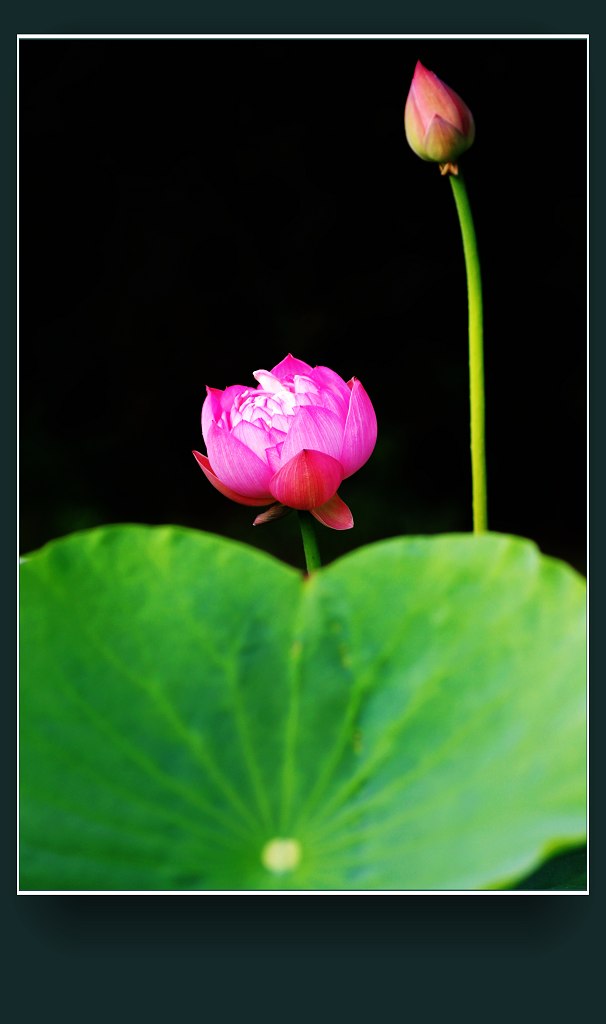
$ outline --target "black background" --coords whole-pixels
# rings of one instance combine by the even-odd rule
[[[206,385],[252,384],[252,370],[273,367],[287,352],[363,380],[380,420],[378,445],[369,463],[339,489],[355,515],[356,529],[342,534],[319,528],[324,561],[381,537],[471,529],[466,295],[462,246],[449,182],[409,149],[403,131],[403,108],[417,58],[461,94],[476,116],[477,140],[461,161],[475,215],[484,281],[489,527],[530,537],[546,552],[586,568],[586,42],[578,39],[25,40],[20,43],[20,297],[21,547],[25,552],[74,529],[116,521],[174,522],[239,538],[302,565],[294,517],[252,530],[254,511],[231,503],[212,489],[192,459],[191,448],[203,449],[199,418]]]

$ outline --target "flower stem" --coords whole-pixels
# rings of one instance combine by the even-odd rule
[[[459,175],[449,174],[450,181],[458,214],[463,243],[467,280],[469,324],[470,405],[471,423],[472,496],[473,506],[473,529],[476,534],[488,530],[487,514],[485,439],[485,409],[483,353],[483,317],[481,275],[475,230],[467,192],[464,180],[459,171]]]
[[[298,516],[303,543],[307,571],[308,575],[321,566],[321,562],[314,527],[309,513],[305,512],[298,512]]]

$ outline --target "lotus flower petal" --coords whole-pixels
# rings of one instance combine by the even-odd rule
[[[423,158],[423,142],[425,135],[426,127],[419,111],[413,86],[411,86],[405,106],[404,121],[406,139],[415,153]]]
[[[463,128],[463,113],[466,108],[461,98],[434,73],[418,61],[416,65],[411,86],[411,91],[415,104],[426,127],[431,118],[437,114],[450,123],[461,129]]]
[[[317,406],[304,406],[299,408],[294,417],[282,450],[282,461],[286,462],[299,452],[305,450],[320,451],[338,460],[343,443],[344,423],[334,412]]]
[[[324,366],[317,366],[312,371],[310,375],[311,379],[321,388],[342,405],[345,414],[349,404],[349,393],[347,384],[338,374],[329,368]]]
[[[321,523],[330,528],[337,530],[344,530],[352,528],[354,524],[352,513],[348,507],[336,493],[332,498],[321,506],[310,510],[312,515]]]
[[[267,504],[266,500],[261,501],[255,498],[251,499],[235,492],[222,483],[212,470],[210,463],[207,457],[198,451],[192,451],[195,459],[209,481],[221,494],[237,503],[248,506],[258,506]]]
[[[253,376],[258,382],[262,389],[268,392],[279,392],[283,386],[281,380],[272,373],[265,370],[258,370],[253,372]]]
[[[262,460],[267,461],[266,454],[267,448],[274,447],[279,442],[283,441],[286,436],[284,432],[271,428],[268,430],[242,419],[233,429],[231,434],[254,452]]]
[[[206,444],[209,427],[211,423],[217,424],[221,423],[229,427],[231,423],[230,413],[236,399],[244,392],[249,390],[242,385],[232,385],[223,390],[207,387],[207,396],[202,409],[202,429],[203,437]]]
[[[271,494],[281,503],[295,509],[304,510],[311,510],[323,505],[334,496],[343,477],[342,467],[337,460],[322,452],[306,450],[300,452],[282,466],[270,482]]]
[[[285,358],[272,369],[271,373],[281,381],[292,379],[297,374],[310,375],[312,371],[312,367],[308,364],[288,354]]]
[[[424,149],[428,159],[435,162],[442,162],[444,153],[447,152],[449,160],[455,160],[467,147],[465,136],[453,125],[438,115],[435,115],[426,132],[424,139]]]
[[[269,490],[269,481],[272,475],[268,465],[240,440],[227,430],[211,423],[207,439],[208,457],[217,477],[232,490],[247,497],[259,499],[259,503],[270,502],[272,496]]]
[[[360,381],[354,379],[351,383],[350,405],[345,427],[342,448],[339,454],[339,460],[343,467],[345,477],[349,477],[360,468],[368,460],[375,446],[377,435],[377,423],[374,409],[366,392]]]
[[[211,423],[216,423],[220,420],[222,412],[221,400],[222,392],[218,389],[207,387],[207,396],[203,404],[201,422],[202,420],[202,432],[205,443],[207,443],[208,430],[209,430]]]
[[[286,434],[287,433],[292,423],[292,417],[281,414],[277,414],[272,417],[272,427]]]
[[[266,458],[272,474],[277,472],[281,466],[281,455],[283,444],[281,443],[266,450]]]

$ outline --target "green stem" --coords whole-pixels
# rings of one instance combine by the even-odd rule
[[[302,536],[306,565],[307,573],[310,574],[321,566],[321,562],[314,527],[309,513],[303,512],[298,512],[298,517]]]
[[[464,180],[459,172],[458,176],[449,173],[450,181],[458,214],[462,236],[467,278],[469,325],[470,402],[471,424],[472,497],[473,501],[473,528],[475,533],[487,531],[486,463],[485,454],[485,414],[483,348],[483,320],[481,274],[474,223]]]

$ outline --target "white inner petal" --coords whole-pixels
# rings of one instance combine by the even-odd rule
[[[253,373],[253,377],[258,381],[264,391],[272,393],[280,391],[283,387],[282,382],[270,372],[265,370],[258,370]]]
[[[300,406],[323,404],[320,388],[309,376],[297,374],[287,380],[281,381],[270,372],[262,369],[255,371],[254,376],[259,383],[258,389],[246,389],[238,395],[228,415],[222,413],[221,420],[231,430],[243,420],[267,430],[273,426],[288,434],[294,416]]]
[[[284,429],[284,417],[292,417],[298,408],[297,396],[289,389],[282,388],[278,391],[252,390],[243,391],[235,401],[231,411],[231,423],[232,429],[243,419],[262,428],[271,428],[275,417],[279,417],[280,429]]]

